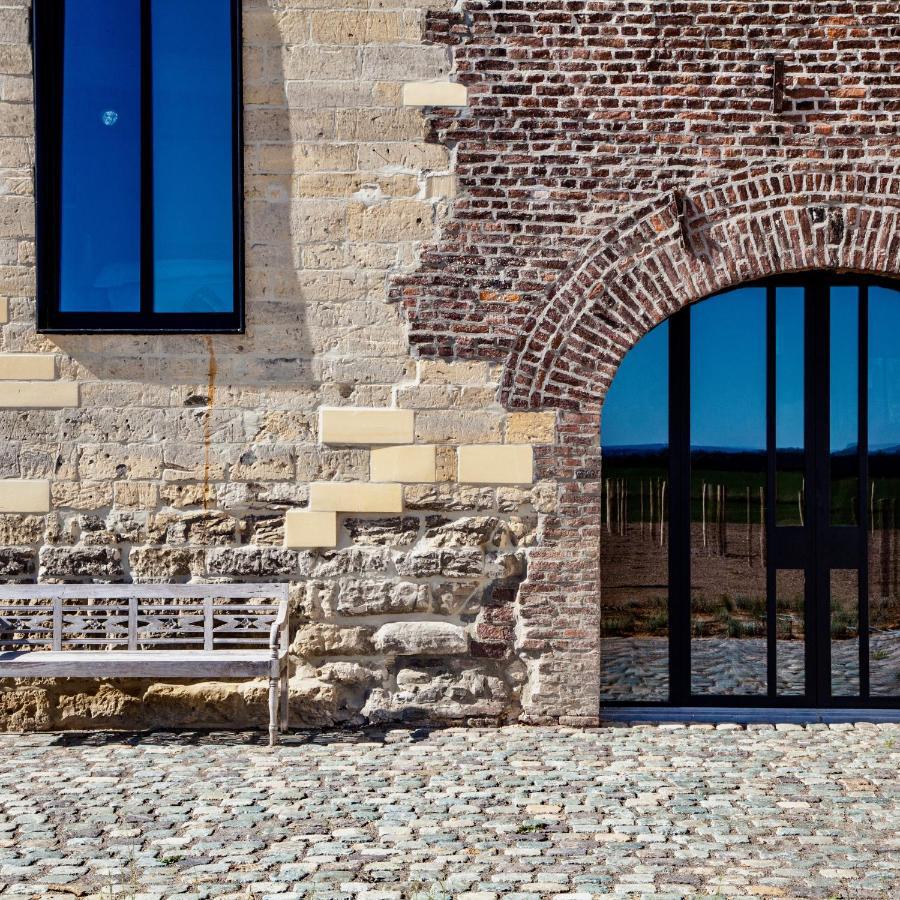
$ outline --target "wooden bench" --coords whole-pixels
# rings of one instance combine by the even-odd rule
[[[269,678],[269,744],[276,745],[280,728],[288,728],[288,586],[284,584],[219,584],[177,585],[144,584],[138,585],[0,585],[0,678],[61,677],[104,678]]]

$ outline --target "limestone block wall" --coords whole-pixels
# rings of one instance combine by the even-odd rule
[[[449,12],[450,0],[249,0],[243,3],[247,333],[239,336],[42,336],[35,330],[34,135],[27,0],[5,0],[0,13],[0,578],[16,582],[275,580],[292,583],[294,677],[291,686],[293,721],[303,724],[397,720],[503,721],[519,716],[539,667],[518,632],[519,586],[528,578],[528,561],[556,504],[556,485],[537,473],[535,454],[555,443],[556,412],[507,412],[497,400],[500,370],[495,363],[413,358],[403,312],[387,296],[396,277],[417,271],[422,248],[439,240],[456,193],[454,150],[431,136],[425,113],[466,116],[467,89],[456,81],[450,48],[425,41],[426,15]],[[265,715],[261,685],[66,682],[0,685],[0,724],[8,729],[261,722]]]

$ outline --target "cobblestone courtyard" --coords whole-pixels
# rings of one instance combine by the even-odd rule
[[[584,897],[611,895],[678,897],[695,894],[725,897],[900,897],[900,725],[818,726],[805,727],[637,726],[584,731],[544,728],[415,731],[397,730],[293,736],[271,753],[256,734],[160,734],[144,737],[57,735],[0,738],[0,892],[4,896],[52,897],[233,898]]]

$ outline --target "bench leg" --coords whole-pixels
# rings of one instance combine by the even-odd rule
[[[272,676],[269,681],[269,746],[272,747],[276,746],[278,742],[278,695],[280,678]]]
[[[288,664],[286,664],[284,670],[281,674],[281,719],[280,724],[282,733],[289,731],[289,687],[290,669]]]

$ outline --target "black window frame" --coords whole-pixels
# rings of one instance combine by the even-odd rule
[[[158,313],[153,310],[154,288],[153,253],[151,43],[150,16],[152,0],[141,0],[141,89],[142,110],[141,143],[141,308],[139,312],[60,312],[60,273],[63,41],[66,0],[33,0],[31,18],[35,103],[36,154],[35,163],[37,283],[37,329],[39,333],[86,334],[241,333],[245,332],[243,102],[241,0],[230,0],[232,59],[232,144],[234,307],[229,313]]]

